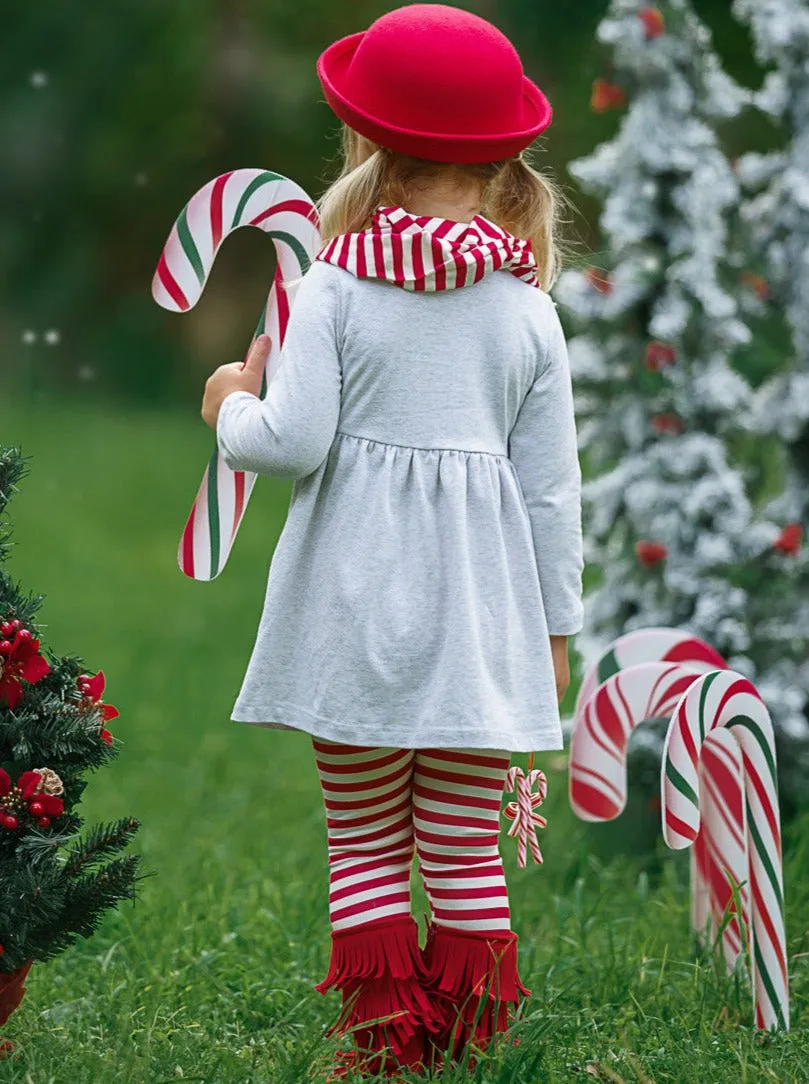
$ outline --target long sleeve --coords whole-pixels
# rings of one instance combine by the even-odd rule
[[[336,433],[340,410],[342,380],[339,352],[339,285],[336,272],[322,264],[312,264],[298,287],[278,364],[263,400],[247,392],[233,392],[225,398],[220,411],[216,430],[219,449],[227,466],[233,470],[248,471],[280,478],[301,479],[314,472],[326,458]]]
[[[584,564],[581,519],[581,470],[578,456],[572,383],[564,334],[555,307],[551,306],[549,347],[543,366],[525,398],[509,438],[509,455],[516,469],[530,517],[540,583],[550,635],[571,635],[581,631],[583,624],[582,575]]]

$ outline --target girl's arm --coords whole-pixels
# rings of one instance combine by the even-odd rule
[[[313,264],[298,287],[278,365],[264,400],[244,390],[231,391],[223,400],[216,425],[218,446],[225,462],[232,470],[249,471],[281,478],[300,479],[314,472],[327,457],[337,429],[342,385],[337,333],[338,279],[333,270],[322,264]]]
[[[550,635],[551,650],[555,675],[557,699],[560,706],[570,684],[570,672],[568,650],[568,637],[559,635]]]
[[[578,456],[572,384],[564,335],[555,307],[551,304],[549,345],[545,360],[523,403],[509,438],[509,455],[516,469],[525,498],[531,523],[539,576],[550,637],[564,637],[580,632],[583,626],[582,575],[584,565],[581,520],[581,471]]]

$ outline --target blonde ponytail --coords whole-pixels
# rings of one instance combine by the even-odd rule
[[[543,289],[549,291],[562,270],[566,251],[559,237],[562,210],[568,206],[568,201],[556,184],[526,161],[523,153],[506,161],[487,187],[482,208],[483,215],[518,237],[530,240]]]
[[[525,153],[502,161],[476,164],[447,164],[403,155],[377,145],[344,124],[341,133],[341,168],[338,176],[328,187],[317,203],[323,243],[342,233],[356,232],[369,226],[377,206],[407,206],[411,184],[415,181],[452,173],[460,179],[479,181],[482,192],[481,214],[518,237],[531,241],[543,290],[549,290],[561,271],[565,252],[558,236],[561,222],[560,211],[568,204],[560,189],[526,160]]]

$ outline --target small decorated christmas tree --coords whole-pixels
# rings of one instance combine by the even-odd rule
[[[5,568],[11,545],[6,506],[27,468],[18,449],[0,447],[0,1025],[4,1024],[23,996],[25,978],[33,962],[50,960],[81,937],[91,936],[105,911],[124,899],[135,899],[140,857],[121,854],[140,826],[133,817],[94,826],[81,838],[82,820],[77,810],[86,784],[84,775],[109,763],[118,753],[107,725],[119,712],[103,700],[104,674],[86,675],[80,657],[57,657],[42,647],[35,620],[42,598],[24,593]]]

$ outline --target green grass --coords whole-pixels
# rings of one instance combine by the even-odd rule
[[[12,507],[18,543],[13,568],[28,587],[48,595],[42,613],[47,639],[57,651],[78,653],[107,676],[108,697],[123,713],[112,728],[121,746],[121,758],[90,781],[84,805],[87,821],[133,814],[144,822],[136,846],[153,875],[142,883],[140,900],[108,915],[99,933],[46,965],[34,964],[24,1001],[2,1032],[17,1042],[16,1058],[0,1064],[0,1079],[28,1084],[177,1081],[292,1084],[323,1080],[334,1046],[322,1034],[337,1012],[337,995],[319,996],[312,988],[326,973],[328,942],[325,836],[320,795],[306,735],[275,733],[230,722],[229,714],[257,628],[270,554],[282,526],[290,484],[260,480],[226,573],[214,584],[191,583],[178,572],[175,557],[178,539],[212,438],[190,408],[187,416],[41,404],[0,408],[0,441],[22,444],[34,468]],[[628,859],[604,865],[567,806],[566,775],[553,755],[542,763],[550,778],[543,866],[517,870],[512,840],[503,841],[524,979],[533,991],[518,1029],[520,1042],[469,1072],[461,1068],[438,1079],[513,1084],[594,1079],[647,1082],[803,1081],[809,1079],[806,1025],[809,993],[809,824],[788,835],[785,872],[793,1031],[773,1037],[754,1033],[750,997],[742,980],[724,975],[712,956],[694,957],[689,930],[685,855],[666,857],[660,877],[651,879]]]

